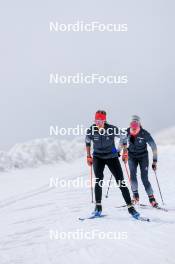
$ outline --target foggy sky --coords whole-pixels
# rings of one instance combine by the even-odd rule
[[[94,119],[94,112],[98,109],[105,109],[108,114],[108,120],[113,124],[126,127],[130,120],[131,115],[136,114],[141,116],[143,126],[151,132],[157,131],[166,127],[173,126],[175,113],[174,100],[175,95],[174,88],[175,77],[174,28],[175,23],[174,12],[175,5],[174,1],[150,0],[145,1],[105,0],[45,1],[32,1],[5,1],[1,3],[0,18],[1,35],[0,46],[0,82],[1,86],[0,109],[1,134],[0,139],[0,149],[4,149],[18,142],[22,142],[35,138],[48,137],[50,125],[57,125],[61,127],[73,127],[80,123],[88,127]],[[127,86],[118,87],[114,85],[49,85],[49,75],[52,71],[64,74],[74,74],[78,72],[107,74],[123,73],[128,75],[128,82]],[[105,23],[128,24],[128,32],[112,33],[107,32],[83,33],[74,32],[50,33],[49,28],[49,21],[57,21],[61,23],[76,23],[78,19],[85,22],[97,21]]]

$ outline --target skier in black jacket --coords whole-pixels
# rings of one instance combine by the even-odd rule
[[[118,128],[114,126],[107,123],[106,120],[106,112],[100,110],[95,113],[95,124],[90,127],[87,131],[86,137],[87,161],[88,165],[93,167],[96,179],[95,188],[95,196],[96,204],[94,212],[95,216],[100,216],[102,211],[102,207],[101,203],[102,197],[102,188],[101,184],[100,184],[104,177],[103,172],[106,164],[113,175],[116,181],[119,185],[124,199],[127,205],[129,213],[134,216],[138,216],[139,214],[135,209],[132,204],[132,203],[129,191],[127,187],[120,184],[124,179],[122,169],[118,157],[118,152],[115,146],[114,140],[116,136],[120,137],[120,132]],[[93,158],[91,155],[91,142],[93,142]]]
[[[138,116],[134,115],[130,124],[130,128],[127,129],[128,152],[128,160],[130,171],[131,188],[133,193],[133,197],[134,203],[139,203],[138,183],[137,180],[137,169],[138,165],[140,166],[141,174],[141,179],[143,183],[144,187],[149,199],[150,204],[154,207],[158,206],[158,204],[155,199],[153,192],[153,190],[148,178],[149,159],[147,147],[147,143],[148,143],[152,150],[153,154],[153,158],[152,169],[156,171],[157,165],[157,146],[149,132],[148,132],[144,129],[142,127],[140,123],[140,119]],[[127,156],[122,158],[126,163],[127,161]]]

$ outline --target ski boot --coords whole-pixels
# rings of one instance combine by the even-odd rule
[[[102,207],[101,203],[96,203],[96,205],[94,211],[93,210],[92,215],[99,217],[98,216],[100,217],[102,213]]]
[[[154,195],[149,195],[149,201],[152,207],[158,207],[158,204],[155,199]]]
[[[133,205],[128,205],[128,209],[129,215],[130,213],[132,217],[137,218],[141,215],[135,210],[135,209]]]

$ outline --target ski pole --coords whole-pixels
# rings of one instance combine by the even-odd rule
[[[129,183],[130,181],[130,176],[126,163],[124,163],[126,171],[126,173],[128,177]]]
[[[91,195],[91,202],[94,203],[93,192],[93,183],[92,179],[93,181],[92,176],[92,166],[91,164],[90,171],[90,181]]]
[[[110,196],[108,196],[111,183],[112,177],[112,173],[111,175],[108,187],[107,192],[105,197],[108,198]]]
[[[154,170],[155,175],[158,187],[160,195],[162,202],[163,205],[165,205],[162,194],[160,187],[160,186],[157,175],[156,170]]]

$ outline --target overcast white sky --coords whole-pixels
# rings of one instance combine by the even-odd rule
[[[105,109],[108,113],[108,120],[114,124],[121,126],[127,126],[131,115],[136,114],[140,115],[145,128],[152,132],[174,125],[174,118],[175,113],[174,100],[175,95],[174,88],[175,78],[174,31],[175,19],[174,15],[175,5],[174,1],[152,0],[143,1],[129,0],[90,0],[86,1],[80,0],[62,0],[53,1],[49,0],[41,1],[31,0],[29,1],[5,1],[1,2],[0,19],[1,34],[0,39],[0,85],[1,89],[0,104],[0,118],[1,126],[0,149],[5,149],[17,142],[23,142],[34,138],[47,137],[49,133],[49,125],[55,125],[69,127],[81,124],[88,127],[93,120],[93,113],[99,108]],[[128,85],[124,87],[117,87],[113,85],[79,85],[75,86],[65,85],[50,86],[48,82],[50,71],[65,74],[80,72],[87,74],[92,72],[106,74],[124,73],[128,75]],[[98,21],[104,23],[128,23],[128,33],[103,33],[99,32],[93,33],[49,33],[49,21],[57,21],[61,23],[75,23],[78,19],[85,22]]]

